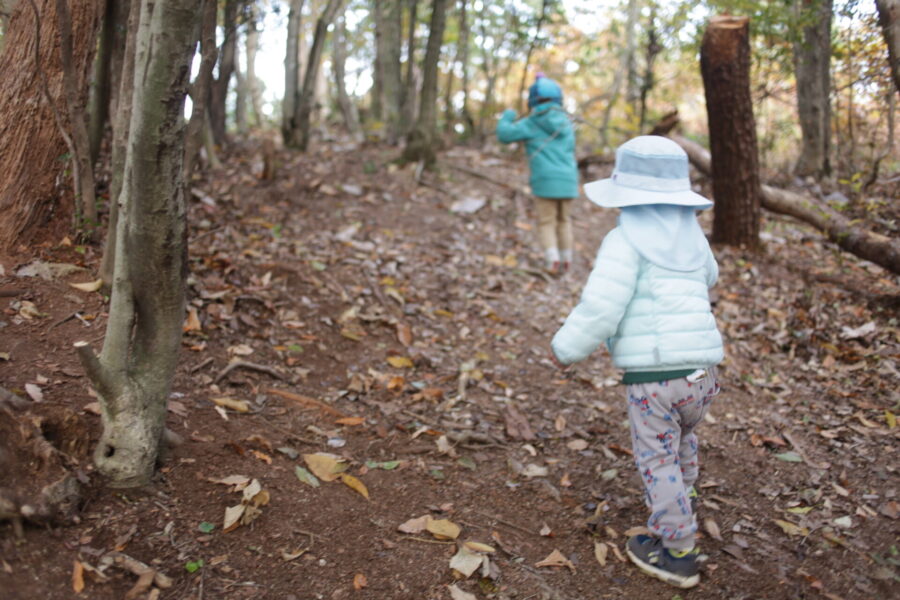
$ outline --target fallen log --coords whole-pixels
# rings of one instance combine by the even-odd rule
[[[761,201],[762,207],[769,211],[793,217],[814,227],[820,231],[831,241],[847,252],[876,264],[896,274],[900,274],[900,242],[875,232],[867,231],[825,203],[804,195],[763,184]],[[700,171],[707,175],[711,174],[711,160],[710,153],[697,143],[677,135],[668,136],[684,149],[693,165]]]

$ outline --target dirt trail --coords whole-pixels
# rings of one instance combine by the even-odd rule
[[[74,561],[97,567],[113,548],[159,569],[174,580],[160,598],[447,599],[451,583],[481,599],[676,598],[676,590],[644,577],[620,558],[626,530],[645,521],[616,373],[604,352],[562,375],[547,362],[547,343],[579,292],[592,258],[615,216],[582,200],[576,207],[578,259],[571,275],[555,280],[540,273],[526,196],[447,167],[415,186],[413,169],[395,169],[388,150],[333,147],[312,156],[288,158],[274,182],[256,182],[238,161],[200,186],[204,195],[191,206],[191,311],[168,426],[186,440],[168,455],[153,486],[143,491],[102,490],[84,451],[72,456],[90,482],[80,524],[44,531],[27,527],[23,543],[15,542],[11,525],[0,525],[0,598],[71,598]],[[886,598],[896,586],[898,569],[897,390],[897,282],[870,266],[838,260],[796,226],[777,221],[767,231],[771,253],[757,259],[717,248],[722,272],[715,307],[728,342],[723,389],[701,431],[703,549],[709,556],[701,586],[681,598]],[[3,315],[0,382],[18,390],[44,376],[42,415],[75,410],[97,438],[99,418],[83,409],[93,401],[68,348],[73,340],[103,336],[103,300],[58,282],[14,277],[8,264],[3,282],[27,289]],[[457,581],[449,566],[458,546],[427,533],[399,533],[398,525],[425,514],[459,524],[461,537],[494,546],[489,569]],[[242,494],[212,481],[234,475],[257,479],[270,498],[254,521],[223,534],[224,509],[240,503]],[[457,149],[442,158],[521,188],[525,180],[519,162]],[[311,486],[297,479],[304,454],[321,452],[343,456],[354,479]],[[121,598],[138,578],[112,566],[103,582],[86,573],[84,598]],[[66,247],[42,249],[42,259],[71,263],[83,257]],[[24,319],[15,304],[25,298],[48,317]],[[572,567],[537,567],[555,549]],[[472,214],[448,210],[464,199],[485,205]],[[246,413],[216,406],[222,397],[245,403]],[[76,310],[84,318],[60,322]]]

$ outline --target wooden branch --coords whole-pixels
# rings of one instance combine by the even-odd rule
[[[521,190],[513,185],[493,178],[475,170],[455,164],[451,162],[447,162],[446,165],[454,169],[473,177],[484,180],[495,185],[517,192]]]
[[[346,418],[348,415],[333,407],[320,401],[310,397],[274,388],[266,388],[266,392],[274,394],[283,398],[288,399],[311,408],[315,408],[333,416],[339,418]]]
[[[878,233],[867,231],[828,205],[811,197],[763,184],[761,201],[763,208],[772,212],[791,216],[814,227],[820,231],[831,241],[847,252],[876,264],[896,274],[900,274],[900,242]],[[709,152],[697,143],[677,135],[668,136],[683,148],[696,168],[708,176],[711,171],[711,158]]]
[[[277,379],[282,380],[286,379],[283,375],[272,368],[259,364],[241,360],[237,360],[230,363],[220,371],[218,375],[215,377],[214,382],[218,382],[234,369],[241,368],[262,372],[268,374]]]
[[[78,341],[73,344],[76,353],[91,383],[100,395],[103,402],[109,402],[115,398],[116,394],[115,392],[116,388],[110,380],[109,382],[108,371],[104,367],[101,361],[94,351],[90,343],[86,341]]]

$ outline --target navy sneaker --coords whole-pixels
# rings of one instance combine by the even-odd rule
[[[686,589],[696,586],[699,582],[699,551],[695,549],[681,553],[672,551],[663,547],[662,539],[640,534],[629,539],[626,546],[626,552],[632,562],[644,572],[678,588]]]

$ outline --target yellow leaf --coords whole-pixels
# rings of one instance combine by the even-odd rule
[[[334,481],[340,477],[340,474],[349,467],[342,461],[341,457],[326,453],[316,453],[314,454],[304,454],[303,457],[310,470],[315,475],[320,479],[327,482]]]
[[[92,282],[76,283],[69,283],[70,286],[81,291],[88,292],[96,292],[102,287],[103,281],[102,279],[98,279]]]
[[[342,482],[357,492],[368,500],[369,498],[369,494],[368,490],[361,480],[351,475],[343,473],[340,476]]]
[[[360,590],[368,585],[366,576],[361,573],[357,573],[353,579],[353,586],[355,590]]]
[[[775,519],[774,522],[787,534],[791,536],[806,536],[809,532],[807,528],[799,526],[791,522],[779,519]]]
[[[392,366],[396,368],[413,368],[413,363],[411,359],[407,357],[403,356],[389,356],[386,361]]]
[[[250,409],[248,402],[244,400],[239,400],[228,397],[218,397],[211,400],[218,406],[231,409],[241,413],[247,413]]]
[[[429,520],[425,528],[437,539],[455,539],[459,536],[461,529],[458,525],[447,519],[441,519],[437,520]]]
[[[259,459],[267,464],[272,465],[272,457],[267,454],[261,451],[255,449],[251,449],[251,453]]]
[[[183,325],[183,332],[186,333],[192,331],[202,331],[202,326],[199,319],[196,307],[191,306],[188,310],[188,314]]]
[[[888,428],[892,429],[896,427],[897,420],[895,415],[889,410],[885,410],[885,417]]]
[[[495,549],[491,546],[480,542],[472,541],[468,541],[463,544],[468,549],[476,552],[491,553],[495,552]]]
[[[365,421],[365,417],[345,417],[343,418],[336,419],[335,423],[337,424],[349,426],[355,426],[362,425]]]
[[[72,586],[74,591],[79,594],[83,591],[85,586],[83,577],[84,573],[84,568],[81,562],[76,560],[74,562],[74,566],[72,574]]]

